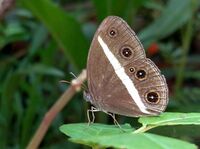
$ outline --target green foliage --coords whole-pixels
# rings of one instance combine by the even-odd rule
[[[94,5],[95,5],[95,9],[99,20],[101,21],[107,16],[112,15],[116,15],[121,17],[127,20],[127,22],[132,23],[133,16],[134,16],[138,8],[139,8],[148,0],[126,0],[128,1],[120,0],[101,0],[103,1],[96,0],[92,0]]]
[[[183,26],[192,16],[193,14],[193,10],[195,9],[197,1],[193,0],[183,0],[185,1],[179,0],[170,0],[167,5],[165,9],[162,11],[160,16],[155,21],[142,31],[139,35],[140,39],[142,40],[144,45],[148,45],[151,43],[164,38],[168,36],[174,32],[179,28]],[[173,11],[173,15],[171,14]]]
[[[26,7],[31,10],[33,14],[37,17],[43,22],[57,42],[61,47],[66,55],[67,59],[68,58],[75,68],[80,68],[78,69],[84,68],[86,61],[88,45],[88,42],[83,34],[83,33],[81,29],[80,23],[77,22],[76,19],[60,9],[60,8],[51,2],[47,0],[37,1],[32,0],[28,1],[24,0],[21,0],[22,4]]]
[[[93,124],[90,125],[86,124],[67,124],[60,127],[61,132],[62,132],[67,135],[70,136],[70,141],[90,146],[93,148],[104,148],[111,147],[118,148],[137,149],[139,148],[148,149],[152,147],[155,149],[172,149],[170,148],[177,149],[196,149],[197,147],[193,144],[189,143],[176,139],[157,135],[148,133],[134,133],[132,128],[128,125],[122,125],[122,129],[121,129],[116,126],[111,125]],[[161,115],[162,119],[165,119],[162,117]]]
[[[177,145],[176,148],[182,147],[189,148],[196,148],[194,144],[199,145],[200,130],[199,127],[199,114],[194,112],[200,112],[200,74],[199,69],[200,57],[199,53],[200,33],[199,27],[200,23],[200,16],[198,11],[200,4],[199,0],[172,0],[166,1],[162,0],[158,1],[136,0],[65,0],[57,1],[49,0],[18,0],[13,8],[1,19],[0,28],[0,120],[0,148],[25,148],[30,140],[46,112],[68,86],[67,84],[59,84],[59,81],[64,79],[70,81],[73,77],[68,74],[72,71],[76,75],[80,70],[86,66],[87,53],[89,48],[89,42],[94,33],[95,29],[104,18],[109,15],[117,15],[123,17],[138,35],[145,47],[148,57],[152,58],[166,76],[170,91],[170,98],[167,110],[172,112],[167,112],[158,117],[147,117],[139,118],[139,123],[135,122],[135,118],[118,117],[120,123],[130,123],[131,125],[122,125],[124,132],[115,126],[99,124],[93,124],[89,126],[85,124],[71,124],[62,126],[61,131],[68,135],[73,142],[84,144],[94,147],[106,147],[111,146],[117,148],[124,148],[120,144],[125,144],[127,148],[134,145],[135,148],[148,148],[153,146],[155,148],[175,148],[170,145]],[[87,121],[86,112],[87,106],[82,97],[82,94],[78,94],[55,119],[43,141],[40,148],[82,148],[82,146],[69,142],[57,129],[64,123],[74,123]],[[103,123],[112,123],[109,118],[100,113],[96,115],[96,121]],[[155,55],[151,55],[149,47],[153,42],[158,46],[158,50]],[[141,123],[142,127],[136,129]],[[132,133],[134,132],[145,132],[145,133]],[[185,112],[183,113],[172,113],[174,112]],[[151,133],[146,133],[149,129]]]
[[[192,124],[196,125],[200,125],[200,113],[172,113],[168,112],[164,113],[157,117],[141,117],[138,121],[144,125],[164,126],[167,125],[192,125]]]
[[[60,126],[60,131],[70,137],[70,141],[90,146],[94,148],[96,147],[100,148],[104,148],[108,147],[133,149],[134,148],[141,148],[148,149],[151,145],[155,148],[161,148],[165,149],[169,148],[180,149],[184,148],[187,149],[198,148],[194,145],[177,139],[166,137],[161,136],[153,134],[147,133],[145,132],[148,130],[156,127],[170,125],[200,125],[200,113],[171,113],[167,112],[158,116],[152,117],[143,117],[139,118],[139,122],[143,125],[139,129],[135,130],[129,125],[127,124],[121,126],[121,130],[118,126],[109,125],[95,124],[86,125],[88,124],[68,124]]]

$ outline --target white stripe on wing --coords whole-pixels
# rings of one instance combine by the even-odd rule
[[[117,75],[122,82],[126,88],[128,92],[140,110],[141,111],[144,113],[150,114],[149,113],[146,109],[145,105],[143,103],[137,90],[134,85],[134,84],[127,74],[125,72],[124,68],[123,68],[118,60],[111,51],[108,47],[106,43],[104,42],[100,36],[98,36],[98,41],[100,44],[105,54],[115,71]]]

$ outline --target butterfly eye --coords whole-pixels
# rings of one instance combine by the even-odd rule
[[[130,67],[132,68],[129,68],[129,70],[131,73],[135,72],[135,68],[134,67]]]
[[[125,46],[121,48],[121,54],[123,58],[128,59],[132,58],[133,55],[132,48],[128,46]]]
[[[126,57],[130,57],[132,54],[131,50],[128,48],[124,48],[122,52],[122,54]]]
[[[146,79],[146,75],[147,75],[145,70],[141,69],[137,71],[136,74],[136,78],[140,79],[138,80],[142,80]]]
[[[110,33],[111,36],[114,36],[116,34],[115,30],[111,30]]]
[[[145,98],[147,102],[151,103],[152,104],[157,104],[159,101],[159,96],[157,92],[152,91],[152,92],[147,93]]]
[[[117,34],[117,30],[115,28],[111,28],[109,31],[109,36],[111,37],[115,37]]]

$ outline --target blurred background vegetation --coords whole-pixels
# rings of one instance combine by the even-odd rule
[[[0,9],[1,20],[0,27],[0,148],[25,148],[41,121],[46,112],[67,88],[69,84],[62,84],[58,82],[64,79],[69,81],[74,78],[70,75],[70,71],[77,75],[85,68],[88,50],[95,31],[102,19],[109,15],[116,15],[121,17],[126,20],[131,27],[138,35],[145,48],[148,57],[152,59],[161,69],[162,73],[166,76],[170,91],[170,102],[167,111],[186,112],[200,112],[200,4],[199,0],[100,0],[19,0],[15,2],[12,0],[4,0]],[[56,117],[42,143],[39,148],[81,148],[83,147],[69,142],[65,136],[57,129],[64,123],[70,123],[87,122],[86,111],[88,107],[82,96],[82,93],[78,93],[70,102],[62,112]],[[200,129],[196,126],[169,126],[171,127],[156,128],[153,132],[193,142],[200,145]],[[112,119],[103,113],[96,114],[96,122],[113,124]],[[131,123],[135,128],[139,127],[135,118],[130,118],[119,116],[118,119],[119,123]]]

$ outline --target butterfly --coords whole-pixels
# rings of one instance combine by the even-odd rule
[[[168,103],[168,88],[165,77],[163,76],[158,68],[150,59],[146,58],[145,52],[143,47],[141,43],[135,33],[123,19],[117,16],[109,16],[105,18],[97,30],[92,41],[89,51],[87,62],[87,67],[88,91],[85,91],[84,95],[85,99],[91,103],[95,108],[92,109],[92,111],[104,111],[102,112],[117,114],[131,117],[158,115],[165,110]]]

